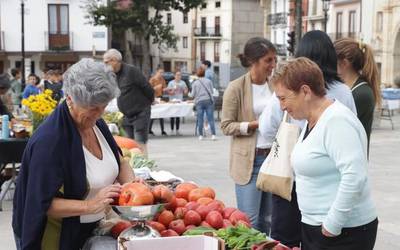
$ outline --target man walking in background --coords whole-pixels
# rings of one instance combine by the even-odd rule
[[[14,108],[16,108],[20,107],[22,98],[22,91],[23,91],[21,79],[21,74],[20,69],[16,68],[12,68],[14,69],[11,69],[11,73],[12,77],[11,82],[11,86],[10,90],[11,90],[12,103]]]
[[[148,138],[151,110],[151,105],[154,100],[154,91],[152,87],[145,78],[141,71],[136,67],[122,62],[122,55],[117,49],[109,49],[103,56],[103,62],[108,65],[111,66],[117,77],[117,82],[120,89],[121,93],[117,100],[118,108],[124,115],[122,126],[124,130],[130,138],[135,139],[141,146],[143,151],[147,156],[147,148],[146,146]]]

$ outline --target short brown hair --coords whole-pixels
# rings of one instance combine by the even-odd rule
[[[314,94],[318,96],[324,96],[326,92],[324,85],[324,80],[322,72],[316,63],[307,58],[303,57],[298,57],[300,58],[293,59],[279,63],[272,77],[271,81],[274,85],[279,83],[284,85],[287,88],[297,93],[299,92],[302,85],[306,85],[310,87]]]
[[[205,75],[205,69],[204,68],[200,66],[200,67],[197,68],[196,73],[197,77],[204,77]]]

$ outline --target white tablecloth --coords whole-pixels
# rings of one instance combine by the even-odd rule
[[[382,105],[384,109],[385,108],[391,110],[395,110],[400,108],[400,100],[393,100],[383,99]]]
[[[151,119],[163,118],[178,117],[192,116],[194,115],[193,108],[194,104],[192,103],[188,103],[185,102],[181,103],[170,103],[158,104],[152,105],[151,110]]]

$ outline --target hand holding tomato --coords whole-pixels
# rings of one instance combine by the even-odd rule
[[[114,184],[106,187],[102,189],[98,192],[94,198],[87,201],[87,214],[95,214],[104,211],[104,210],[108,205],[114,201],[113,197],[118,197],[121,191],[121,185],[119,184]]]

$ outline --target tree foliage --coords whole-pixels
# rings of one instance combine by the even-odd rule
[[[104,25],[113,29],[113,32],[121,33],[129,29],[135,34],[144,37],[144,39],[148,41],[152,38],[152,42],[159,45],[164,44],[169,48],[176,48],[176,44],[179,38],[174,32],[174,27],[171,25],[163,21],[163,11],[178,10],[183,13],[188,12],[193,8],[197,8],[206,1],[204,0],[132,0],[130,5],[125,8],[121,7],[120,1],[113,1],[107,6],[103,5],[99,5],[97,0],[86,0],[86,8],[88,12],[87,17],[91,20],[94,25]]]

